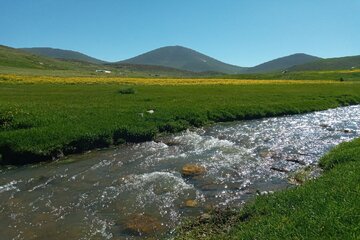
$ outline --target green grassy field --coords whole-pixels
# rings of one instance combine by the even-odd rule
[[[265,79],[272,80],[270,79],[276,80],[280,80],[278,79],[285,80],[338,80],[342,79],[346,81],[356,81],[360,80],[360,70],[345,70],[343,71],[290,71],[286,73],[277,72],[275,73],[250,74],[227,75],[221,76],[221,78],[230,79],[259,79],[257,80]]]
[[[307,182],[303,186],[266,196],[257,197],[255,201],[247,204],[244,208],[215,213],[208,222],[192,221],[179,228],[177,239],[359,239],[360,233],[360,207],[359,203],[360,189],[360,138],[352,142],[341,144],[321,159],[320,165],[326,171],[320,178]]]
[[[48,84],[0,83],[0,151],[2,164],[21,164],[49,160],[65,154],[81,152],[98,147],[105,147],[115,144],[126,142],[137,142],[153,139],[158,133],[179,131],[194,126],[200,126],[214,122],[239,120],[299,113],[330,108],[344,105],[360,103],[360,83],[334,83],[270,84],[262,84],[258,82],[253,84],[225,85],[180,85],[176,86],[164,85],[139,85],[133,86],[114,84]],[[120,89],[133,87],[135,94],[120,94]],[[152,115],[147,110],[155,110]]]

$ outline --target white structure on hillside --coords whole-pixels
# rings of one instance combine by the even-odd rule
[[[112,72],[108,70],[103,70],[99,69],[101,70],[96,70],[96,73],[105,73],[109,74]]]

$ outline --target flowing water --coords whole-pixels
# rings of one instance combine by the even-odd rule
[[[70,157],[61,161],[14,168],[1,168],[0,173],[0,227],[1,239],[135,239],[147,236],[167,236],[184,217],[199,215],[214,206],[238,206],[258,193],[275,191],[289,187],[289,178],[297,171],[312,165],[314,177],[321,171],[316,168],[317,162],[322,155],[341,142],[348,141],[360,135],[360,106],[352,106],[301,115],[219,124],[204,128],[187,131],[152,142],[124,145],[112,149],[97,151]],[[184,177],[181,172],[184,164],[195,164],[206,171],[196,176]]]

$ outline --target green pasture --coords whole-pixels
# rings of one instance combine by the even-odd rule
[[[2,164],[20,164],[50,160],[66,154],[81,152],[91,149],[108,146],[125,142],[139,142],[153,139],[158,134],[180,131],[193,126],[197,127],[215,122],[258,118],[301,113],[360,103],[360,84],[339,82],[338,83],[310,84],[263,84],[241,85],[145,86],[138,85],[134,86],[110,84],[28,84],[0,83],[0,151]],[[131,94],[122,94],[123,89]],[[153,109],[153,114],[146,112]]]

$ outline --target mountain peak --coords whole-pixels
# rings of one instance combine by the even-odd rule
[[[316,61],[321,59],[321,58],[303,53],[296,53],[294,54],[275,59],[261,64],[254,67],[250,68],[245,72],[250,73],[258,73],[273,72],[285,70],[290,68],[294,66],[308,63]]]
[[[209,71],[225,73],[230,73],[234,74],[242,72],[244,68],[224,63],[220,61],[205,55],[201,53],[186,47],[177,45],[175,46],[167,46],[156,49],[121,62],[125,63],[134,64],[162,66],[176,68],[178,69],[196,72],[202,72]]]

